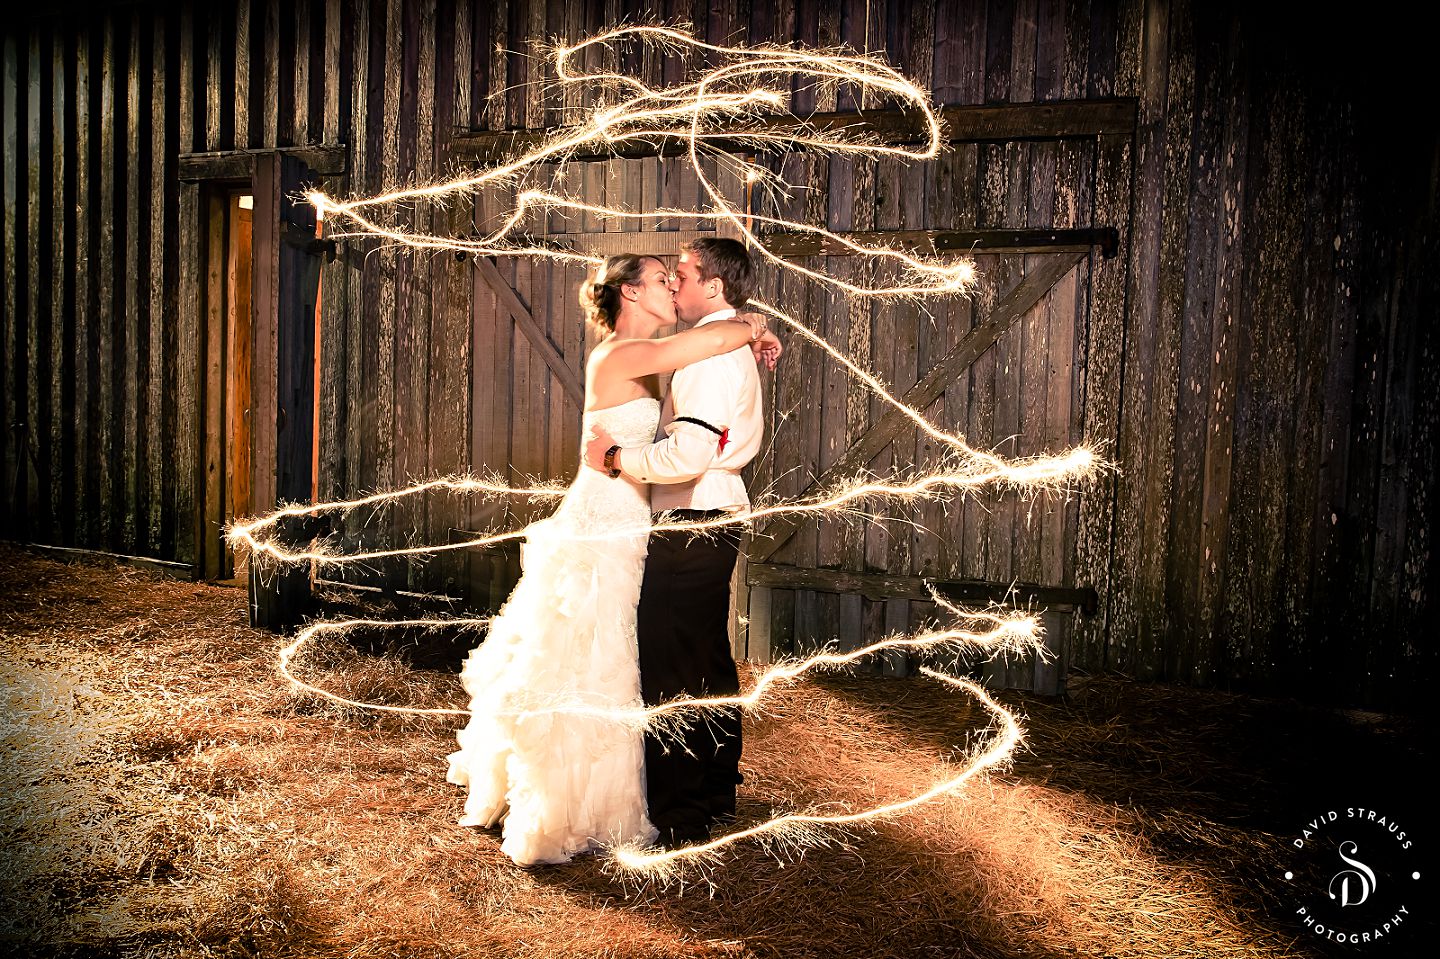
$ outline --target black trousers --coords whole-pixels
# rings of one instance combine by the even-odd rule
[[[652,706],[686,693],[696,697],[734,695],[739,692],[737,668],[730,651],[728,632],[730,580],[738,555],[740,529],[727,527],[706,535],[671,531],[651,534],[637,617],[639,661],[644,702]],[[681,737],[645,737],[645,755],[649,816],[657,828],[687,830],[710,825],[719,817],[734,815],[742,743],[739,709],[709,711]],[[715,512],[675,511],[681,519],[714,517]]]

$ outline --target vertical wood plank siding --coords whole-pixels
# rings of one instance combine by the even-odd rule
[[[1328,700],[1386,704],[1418,693],[1435,668],[1415,636],[1434,608],[1437,495],[1436,191],[1433,136],[1386,155],[1367,140],[1366,105],[1340,84],[1318,82],[1296,46],[1278,53],[1264,23],[1235,5],[1179,0],[989,0],[567,4],[548,0],[244,0],[204,5],[178,1],[7,19],[0,58],[0,536],[201,564],[216,530],[197,517],[206,426],[206,336],[208,219],[221,186],[177,179],[182,153],[342,146],[345,169],[324,182],[331,193],[363,193],[451,174],[455,133],[573,122],[595,98],[581,90],[550,91],[534,40],[573,39],[620,20],[692,20],[710,42],[844,44],[885,58],[949,106],[1131,96],[1139,107],[1135,133],[1013,143],[960,143],[929,164],[761,156],[807,186],[769,210],[854,230],[1115,226],[1119,254],[1082,261],[925,411],[978,446],[1026,455],[1087,439],[1119,467],[1077,496],[987,497],[885,510],[887,523],[804,526],[766,562],[902,575],[1015,579],[1098,590],[1098,613],[1052,619],[1076,665],[1174,681],[1294,691]],[[329,499],[461,470],[562,479],[577,467],[578,409],[503,297],[464,259],[404,255],[354,243],[321,271],[318,494]],[[974,298],[932,305],[851,302],[766,268],[760,294],[810,323],[902,391],[921,378],[1047,255],[989,255]],[[881,405],[799,343],[767,385],[774,441],[753,471],[755,488],[795,496],[879,418]],[[765,643],[778,652],[835,638],[849,646],[932,616],[929,603],[764,589]],[[590,342],[573,306],[577,270],[502,260],[495,267],[570,371],[580,375]],[[345,545],[374,547],[512,520],[525,513],[440,495],[346,524]],[[641,209],[696,200],[699,184],[675,161],[650,159],[573,167],[569,187]],[[473,204],[413,208],[403,225],[470,233],[506,214],[511,197],[494,191]],[[355,573],[399,587],[459,591],[475,564],[462,558]],[[906,429],[868,463],[877,476],[933,465],[941,451]],[[274,257],[275,165],[259,162],[255,235]],[[854,91],[799,86],[798,109],[858,109]],[[681,65],[641,50],[612,65],[674,82]],[[264,394],[274,330],[256,329],[256,412],[274,408]],[[638,225],[550,217],[548,232],[635,231]],[[863,278],[869,264],[815,256],[806,265]],[[276,481],[257,477],[257,507]]]

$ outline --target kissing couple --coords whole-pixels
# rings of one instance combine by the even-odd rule
[[[758,453],[764,432],[759,362],[773,370],[782,346],[759,315],[744,314],[755,274],[746,247],[731,238],[704,237],[683,245],[674,272],[654,256],[613,255],[587,277],[578,297],[591,322],[605,334],[588,357],[583,413],[584,461],[554,514],[526,528],[521,578],[481,645],[470,652],[460,677],[470,697],[471,719],[457,735],[460,749],[449,756],[448,781],[469,789],[461,825],[503,826],[502,851],[520,865],[565,862],[578,854],[621,845],[681,846],[707,841],[712,826],[733,819],[741,749],[740,710],[731,708],[664,741],[621,714],[683,696],[730,696],[740,691],[728,637],[730,583],[742,530],[735,524],[701,537],[684,530],[648,532],[654,512],[682,520],[710,520],[749,508],[741,470]],[[670,390],[661,397],[659,375],[673,371]],[[656,338],[678,321],[680,332]]]

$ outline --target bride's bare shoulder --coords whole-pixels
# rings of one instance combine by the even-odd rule
[[[586,409],[605,403],[597,403],[597,398],[601,398],[611,393],[617,379],[612,368],[607,368],[606,359],[613,350],[614,340],[607,340],[593,346],[586,359],[585,372],[585,380],[587,399]]]
[[[586,368],[587,378],[594,378],[597,374],[601,374],[607,358],[613,350],[615,341],[611,339],[607,339],[591,348],[586,358]]]

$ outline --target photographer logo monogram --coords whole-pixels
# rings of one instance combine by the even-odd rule
[[[1327,890],[1332,900],[1339,898],[1341,907],[1364,904],[1377,886],[1376,874],[1363,862],[1351,858],[1352,854],[1358,853],[1358,846],[1353,842],[1346,841],[1340,843],[1340,856],[1351,868],[1341,870],[1333,877]],[[1337,881],[1339,885],[1338,898],[1335,888]],[[1352,879],[1355,884],[1352,888]]]
[[[1330,809],[1307,821],[1291,844],[1296,852],[1294,866],[1283,875],[1301,899],[1294,914],[1310,934],[1331,941],[1356,945],[1382,942],[1402,934],[1412,913],[1409,905],[1418,890],[1421,873],[1414,861],[1413,840],[1402,825],[1379,810],[1357,806]]]

